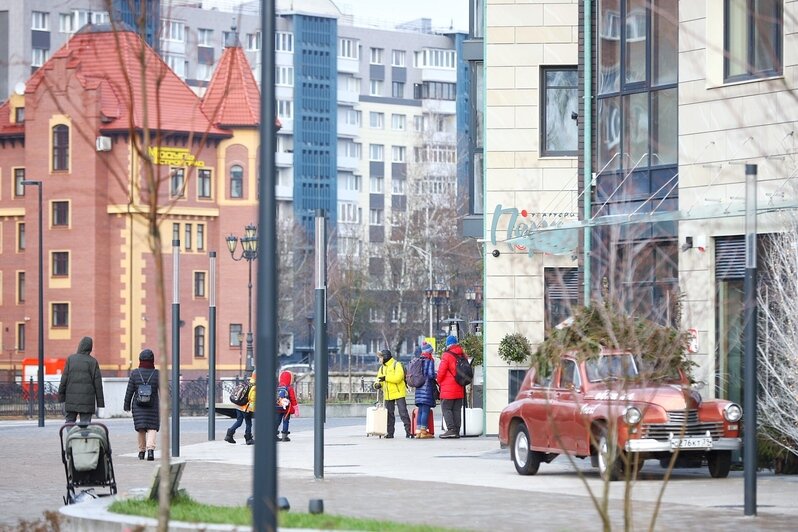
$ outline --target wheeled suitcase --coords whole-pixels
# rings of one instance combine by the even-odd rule
[[[417,407],[413,409],[411,416],[411,432],[415,437],[416,433],[416,428],[418,412],[418,408]],[[427,428],[430,435],[434,435],[434,427],[433,410],[430,410],[428,418]]]
[[[366,421],[366,435],[369,436],[375,435],[381,437],[387,435],[387,410],[381,402],[367,410]]]

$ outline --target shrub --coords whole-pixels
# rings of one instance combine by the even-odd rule
[[[517,333],[507,334],[501,341],[499,345],[498,352],[499,356],[506,362],[510,364],[519,364],[528,363],[532,354],[532,348],[527,338],[521,334]]]
[[[472,357],[472,364],[474,367],[482,365],[483,361],[483,337],[480,335],[474,335],[472,334],[467,336],[462,340],[461,345],[467,356]]]

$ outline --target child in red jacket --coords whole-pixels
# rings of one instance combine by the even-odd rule
[[[289,435],[289,425],[291,414],[297,412],[298,404],[294,388],[292,384],[294,380],[292,372],[286,370],[281,372],[278,380],[276,410],[277,417],[276,426],[278,430],[282,421],[282,437],[278,434],[276,440],[286,442],[290,441]]]

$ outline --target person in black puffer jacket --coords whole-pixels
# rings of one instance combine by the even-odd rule
[[[104,408],[104,399],[102,377],[97,360],[91,356],[93,341],[91,337],[83,337],[80,342],[76,353],[68,356],[58,389],[59,401],[64,403],[65,419],[67,423],[74,423],[80,414],[80,423],[90,423],[96,408]]]
[[[138,434],[139,459],[144,461],[146,449],[146,457],[148,461],[154,461],[154,452],[156,445],[157,433],[160,427],[159,408],[159,371],[154,368],[154,353],[149,349],[144,349],[139,356],[139,367],[132,371],[129,378],[124,401],[124,411],[130,411],[132,406],[134,428]],[[142,406],[136,401],[135,394],[140,384],[149,384],[152,390],[152,394],[148,405]]]

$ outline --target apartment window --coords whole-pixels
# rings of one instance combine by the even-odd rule
[[[384,178],[381,176],[374,176],[370,178],[370,193],[384,193]]]
[[[238,38],[236,32],[226,31],[222,31],[222,48],[229,46],[227,45],[234,46],[238,46]]]
[[[178,223],[173,223],[172,238],[173,241],[179,241],[180,235],[180,224]]]
[[[161,29],[161,39],[168,41],[185,42],[185,37],[184,33],[185,29],[185,24],[179,21],[164,19],[166,20],[162,20]]]
[[[261,46],[261,32],[257,32],[253,34],[247,34],[246,37],[247,45],[247,49],[253,51],[260,50]]]
[[[65,125],[61,124],[53,127],[52,132],[52,167],[53,171],[65,171],[69,170],[68,164],[69,162],[69,127]]]
[[[25,295],[25,271],[17,272],[17,304],[24,304],[26,300]]]
[[[293,119],[293,102],[289,100],[284,100],[278,99],[276,103],[277,105],[277,113],[279,118],[288,119]]]
[[[406,130],[406,116],[401,114],[392,114],[391,121],[392,129],[402,131]]]
[[[207,169],[199,169],[198,172],[197,182],[198,192],[198,197],[202,199],[211,199],[211,170]]]
[[[369,221],[370,225],[383,225],[384,213],[383,209],[370,209],[369,214]]]
[[[426,49],[415,53],[415,66],[419,68],[423,68],[427,67],[436,68],[454,69],[456,65],[456,56],[454,50],[436,49]]]
[[[359,223],[358,214],[359,210],[356,203],[350,202],[339,202],[340,210],[339,221],[346,223]]]
[[[403,67],[405,66],[406,56],[406,52],[403,50],[392,50],[392,63],[391,61],[392,66]]]
[[[383,80],[370,80],[370,90],[369,94],[372,96],[383,96]]]
[[[357,159],[361,159],[362,155],[362,145],[351,140],[350,139],[339,141],[339,154],[343,157],[348,157]]]
[[[69,275],[69,252],[60,251],[62,252],[52,252],[52,276],[57,277],[65,277]]]
[[[60,13],[59,16],[59,28],[60,32],[70,34],[75,32],[75,19],[72,13]]]
[[[167,53],[163,53],[162,56],[163,59],[174,73],[181,78],[185,78],[186,74],[186,62],[185,56],[181,55],[171,54]]]
[[[289,66],[278,66],[275,73],[276,75],[275,84],[279,86],[294,86],[294,68]]]
[[[17,251],[24,251],[26,248],[26,237],[25,224],[20,222],[17,226]]]
[[[204,224],[197,224],[196,231],[196,247],[197,251],[203,251],[205,248]]]
[[[424,81],[420,88],[420,94],[416,95],[418,99],[428,99],[447,100],[452,101],[456,100],[456,87],[455,83]]]
[[[371,128],[382,129],[384,128],[384,114],[376,112],[369,112],[370,126]]]
[[[200,358],[205,356],[205,326],[196,326],[194,329],[194,356]]]
[[[243,168],[239,165],[233,165],[230,169],[230,198],[243,198]]]
[[[49,57],[49,49],[33,48],[32,51],[31,67],[40,67],[46,62]]]
[[[423,117],[419,115],[414,115],[413,120],[414,131],[418,132],[422,132],[424,129],[424,124]]]
[[[26,331],[24,322],[17,324],[17,351],[24,351],[26,342],[26,334],[25,336]]]
[[[41,31],[49,31],[49,12],[32,11],[32,22],[31,29]]]
[[[383,55],[384,57],[384,49],[380,48],[376,48],[372,47],[370,50],[370,64],[383,64],[384,62]]]
[[[343,39],[339,39],[339,51],[338,56],[343,58],[358,59],[359,57],[358,49],[359,49],[357,42],[351,39],[341,38]]]
[[[406,162],[406,146],[392,146],[392,162],[397,163],[402,163]]]
[[[361,176],[348,173],[346,174],[341,174],[339,178],[339,182],[343,182],[345,190],[356,191],[361,191]]]
[[[206,297],[206,272],[194,272],[194,297],[198,298],[202,298]]]
[[[213,29],[199,28],[197,31],[198,46],[211,47],[213,46]]]
[[[183,197],[185,192],[185,168],[172,168],[170,175],[170,195],[173,197]]]
[[[392,98],[404,98],[405,88],[405,82],[398,82],[394,81],[392,84]]]
[[[25,168],[14,168],[14,195],[18,197],[23,197],[25,194],[25,187],[22,183],[25,179]]]
[[[369,149],[369,161],[384,161],[384,146],[380,144],[370,144]]]
[[[541,152],[543,156],[576,156],[578,148],[578,130],[576,120],[571,117],[578,113],[578,79],[576,67],[571,68],[542,68],[541,73],[543,90],[541,94],[541,121],[543,125],[541,129]]]
[[[73,10],[73,15],[75,19],[75,28],[79,29],[86,25],[91,23],[91,12],[87,10]]]
[[[184,227],[185,237],[184,244],[186,250],[191,250],[193,241],[193,228],[191,224],[186,223]]]
[[[350,108],[345,110],[344,115],[344,123],[349,125],[360,126],[361,122],[361,111],[355,110]]]
[[[110,22],[110,17],[107,11],[93,11],[92,14],[92,20],[93,24],[106,24]]]
[[[724,13],[724,69],[726,81],[732,81],[779,75],[782,71],[782,29],[783,23],[782,0],[725,0]]]
[[[234,323],[229,324],[229,346],[234,347],[241,347],[243,338],[243,331],[242,324]]]
[[[210,81],[212,77],[213,71],[213,65],[198,63],[197,62],[195,72],[195,79],[202,81]]]
[[[398,179],[394,178],[392,181],[392,194],[400,195],[405,194],[406,186],[406,179]]]
[[[51,303],[51,324],[53,328],[65,328],[69,326],[69,305],[66,303]]]
[[[286,32],[276,32],[275,39],[275,50],[285,52],[293,52],[293,34]]]
[[[52,204],[52,226],[69,226],[69,201],[54,201]]]

